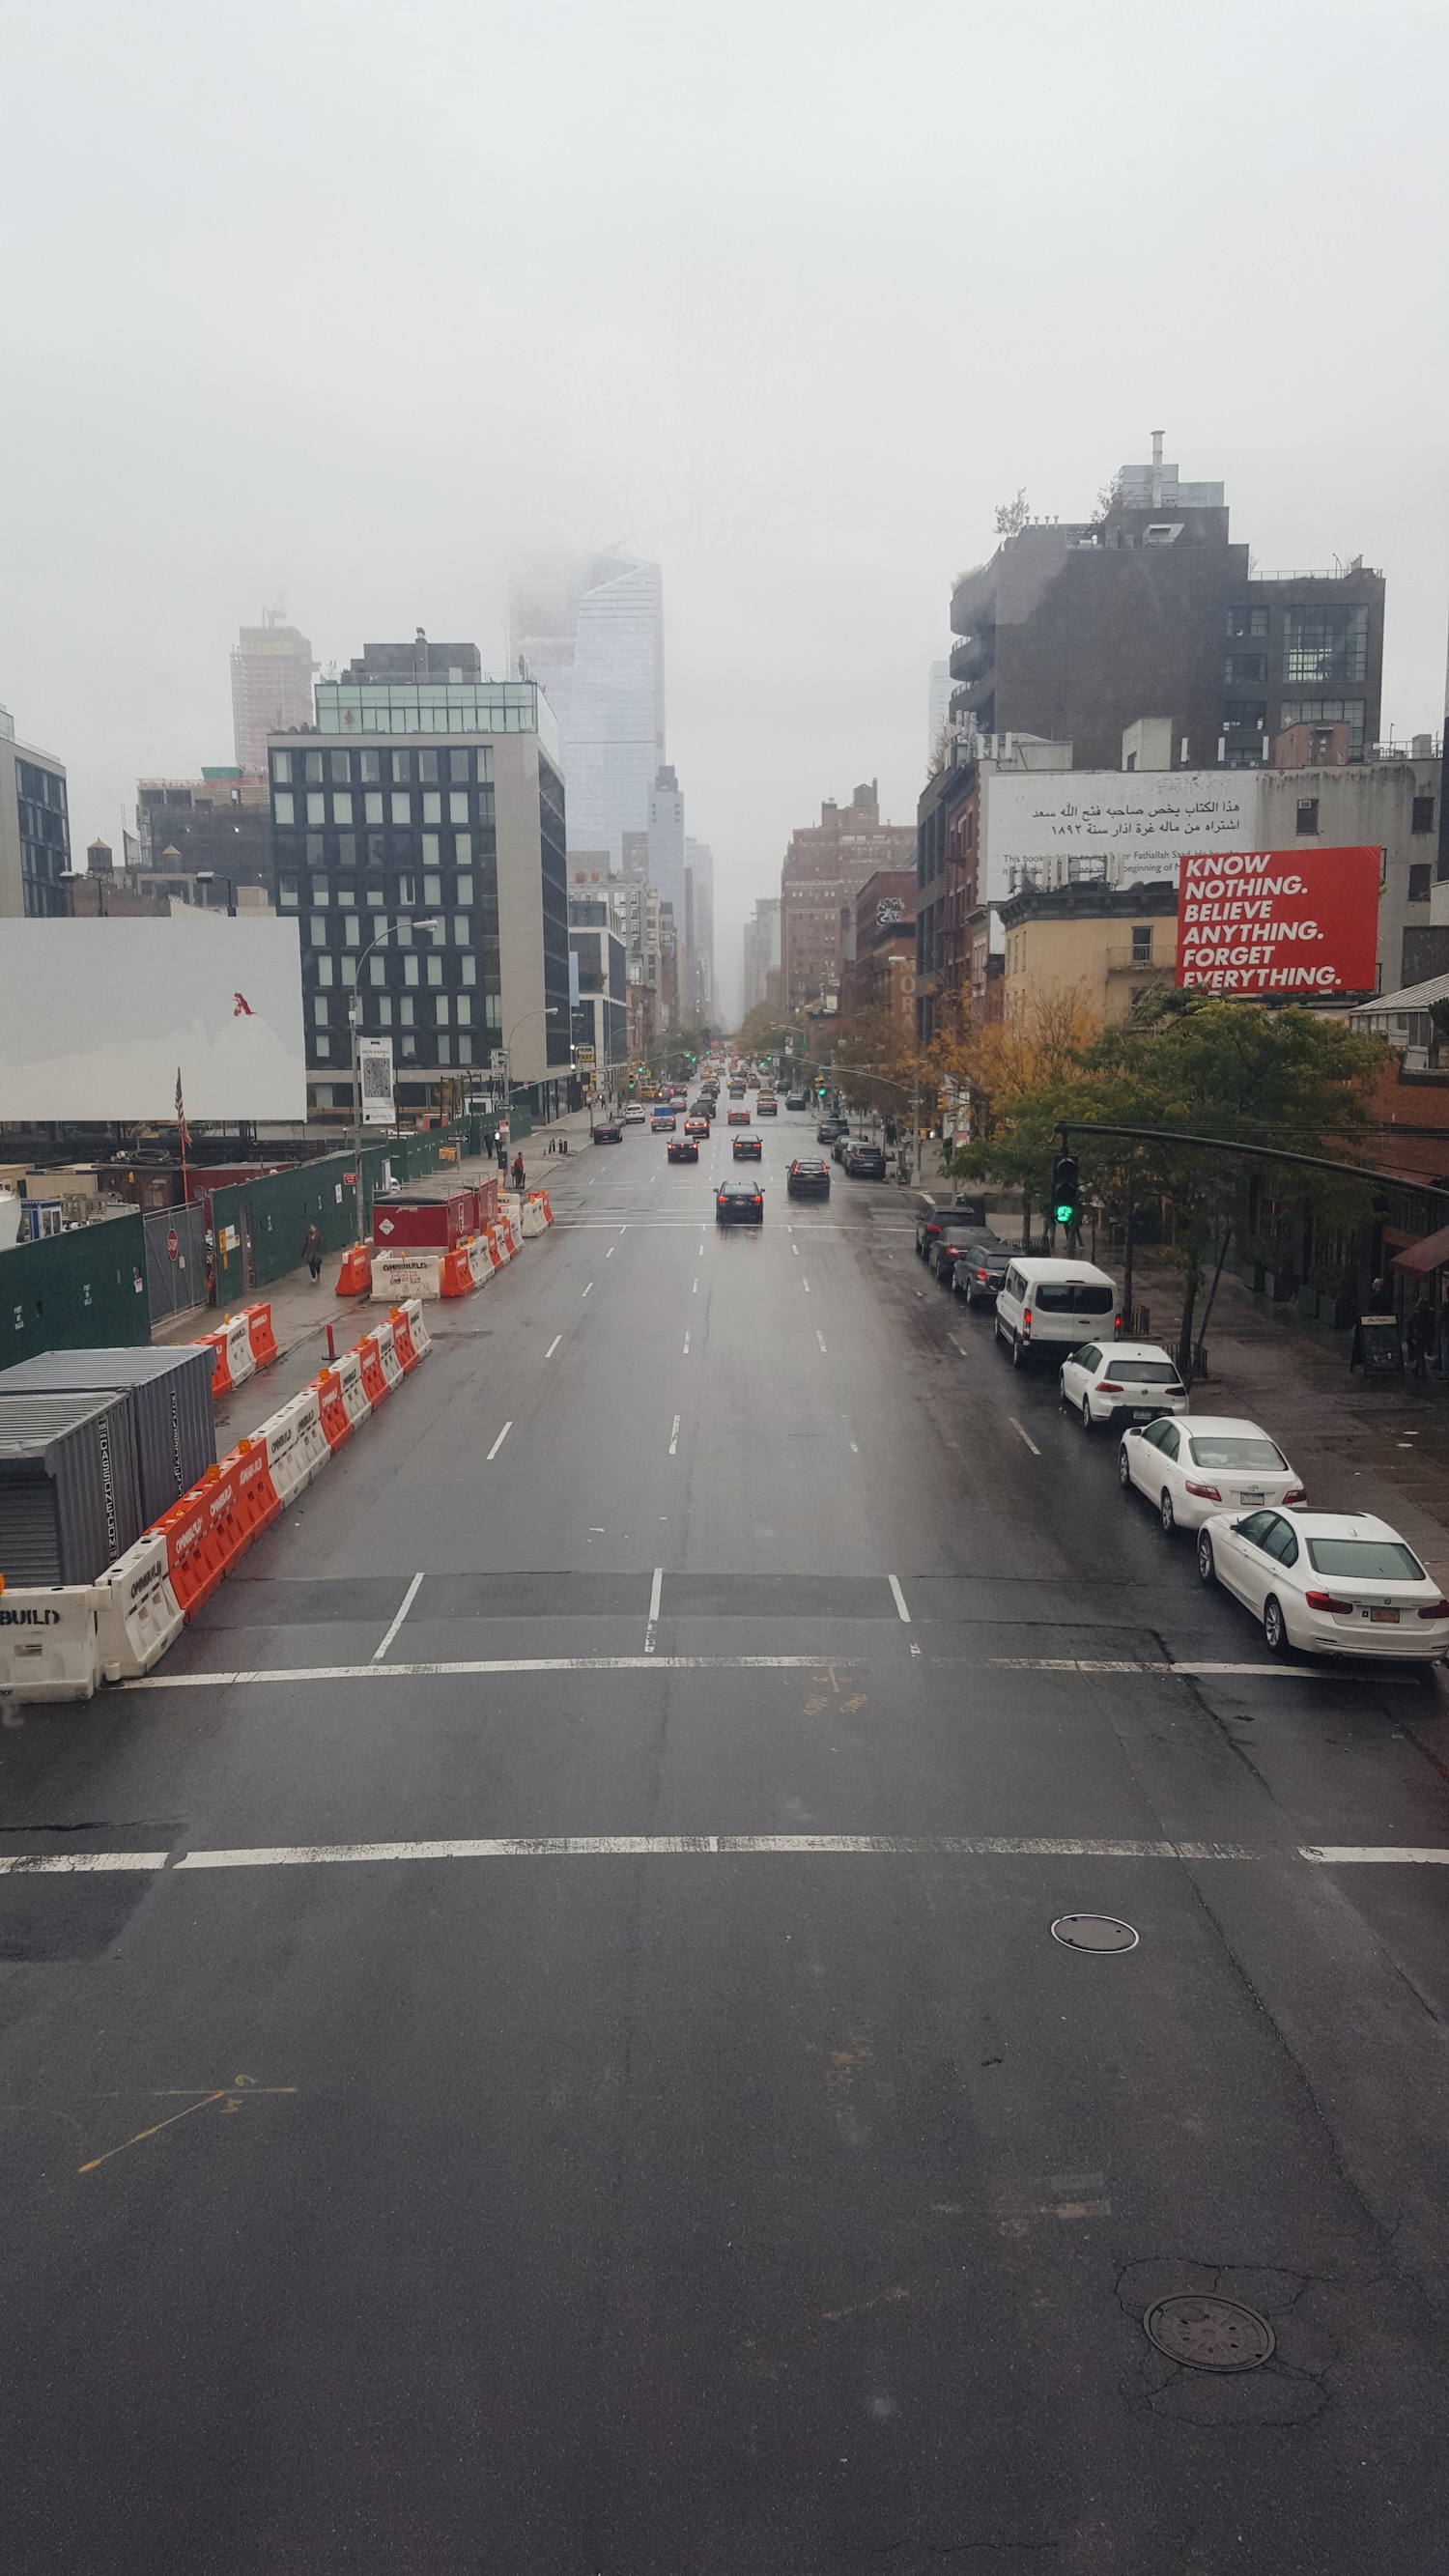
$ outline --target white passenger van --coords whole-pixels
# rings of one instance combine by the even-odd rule
[[[1009,1346],[1014,1367],[1025,1367],[1033,1348],[1046,1343],[1059,1359],[1064,1347],[1121,1335],[1120,1296],[1110,1276],[1085,1261],[1018,1255],[1008,1268],[997,1301],[994,1320],[995,1337]]]

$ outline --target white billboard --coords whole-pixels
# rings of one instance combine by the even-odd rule
[[[307,1115],[299,927],[295,920],[235,918],[198,912],[165,920],[0,920],[0,1119],[175,1123],[178,1071],[188,1122],[301,1121]]]
[[[1050,887],[1097,877],[1123,884],[1177,880],[1179,858],[1186,853],[1253,848],[1259,839],[1256,779],[1252,772],[1210,770],[1161,772],[985,772],[982,840],[986,875],[981,899],[999,904],[1027,885]]]
[[[362,1105],[362,1122],[364,1126],[391,1127],[396,1124],[393,1089],[393,1059],[391,1038],[359,1036],[356,1043]]]

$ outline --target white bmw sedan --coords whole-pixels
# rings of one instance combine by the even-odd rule
[[[1449,1647],[1449,1604],[1410,1548],[1387,1523],[1369,1514],[1284,1513],[1268,1508],[1242,1516],[1216,1514],[1198,1533],[1198,1569],[1204,1583],[1220,1582],[1262,1621],[1265,1643],[1274,1654],[1290,1646],[1314,1652],[1426,1662],[1443,1657]]]
[[[1060,1369],[1061,1400],[1065,1407],[1078,1413],[1085,1429],[1090,1430],[1097,1424],[1123,1421],[1145,1423],[1160,1415],[1188,1411],[1188,1394],[1174,1361],[1158,1345],[1114,1340],[1106,1343],[1087,1343],[1072,1350]]]
[[[1255,1423],[1235,1418],[1199,1416],[1177,1425],[1169,1419],[1126,1430],[1119,1448],[1119,1479],[1124,1491],[1137,1487],[1156,1506],[1168,1535],[1177,1527],[1195,1530],[1212,1516],[1232,1507],[1300,1505],[1307,1497],[1299,1477],[1273,1441]]]

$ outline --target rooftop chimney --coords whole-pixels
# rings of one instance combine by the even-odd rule
[[[1151,502],[1154,512],[1162,508],[1162,476],[1164,432],[1159,429],[1152,431],[1152,471]]]

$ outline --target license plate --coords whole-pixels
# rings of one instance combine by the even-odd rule
[[[1366,1615],[1370,1622],[1376,1624],[1398,1624],[1400,1620],[1400,1611],[1396,1608],[1370,1608]]]
[[[1133,1411],[1132,1417],[1134,1421],[1141,1422],[1150,1420],[1154,1417],[1150,1408],[1138,1408]]]
[[[1262,1505],[1267,1501],[1266,1491],[1262,1489],[1239,1489],[1238,1500],[1244,1504]]]

